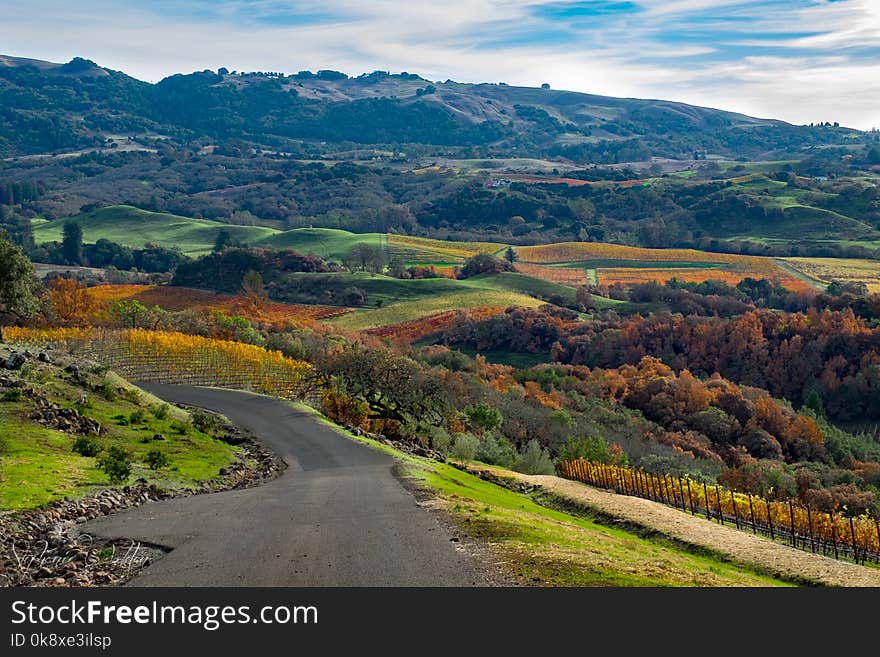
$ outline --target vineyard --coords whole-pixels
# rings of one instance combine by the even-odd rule
[[[704,252],[690,249],[653,249],[604,243],[567,242],[547,245],[520,247],[516,249],[521,262],[516,265],[522,270],[531,265],[569,265],[565,268],[597,268],[599,283],[608,285],[615,283],[629,285],[651,281],[663,282],[673,277],[683,281],[721,280],[734,285],[746,277],[766,278],[776,281],[791,291],[801,291],[813,289],[809,283],[777,266],[772,259],[764,257]],[[656,268],[645,268],[645,263],[658,263]],[[632,262],[632,267],[626,267],[627,261]],[[614,261],[613,266],[609,266],[609,261]]]
[[[458,262],[480,253],[496,254],[504,246],[500,244],[484,242],[450,242],[434,239],[392,234],[387,236],[392,255],[398,256],[408,263]]]
[[[79,353],[110,367],[127,378],[149,382],[212,386],[244,389],[288,399],[301,398],[304,378],[311,367],[306,363],[289,358],[278,352],[247,344],[170,332],[135,329],[118,331],[73,328],[33,329],[12,327],[4,331],[6,339],[12,342],[27,344],[55,344],[64,347],[73,353]]]
[[[651,282],[662,283],[673,278],[681,282],[702,282],[708,280],[722,281],[733,287],[747,276],[743,274],[722,269],[690,268],[683,269],[667,268],[600,268],[596,270],[599,284],[604,285],[618,284],[629,287],[633,285]]]
[[[526,275],[543,280],[574,287],[585,285],[588,283],[588,278],[587,269],[575,267],[555,267],[526,263],[517,263],[516,266],[517,271]]]
[[[770,501],[759,497],[737,493],[717,485],[710,486],[687,478],[656,474],[619,466],[599,464],[578,459],[563,462],[560,466],[560,473],[563,477],[601,488],[612,489],[621,494],[640,497],[672,506],[695,515],[704,515],[708,519],[787,542],[792,546],[839,559],[843,557],[865,563],[869,562],[880,563],[880,521],[867,515],[855,517],[817,510],[793,501]]]
[[[147,285],[103,285],[89,288],[90,295],[102,306],[125,300],[137,301],[148,307],[156,306],[168,311],[196,310],[217,311],[242,316],[250,321],[260,323],[278,329],[286,326],[307,324],[347,313],[349,309],[329,306],[315,305],[288,304],[273,302],[263,299],[256,302],[240,296],[220,294],[193,288]],[[97,316],[91,320],[99,320]]]
[[[504,307],[482,307],[466,311],[458,310],[446,311],[418,319],[369,329],[366,333],[379,337],[388,338],[400,343],[409,344],[445,330],[460,320],[463,314],[472,319],[485,319],[503,311]]]
[[[880,292],[880,264],[877,260],[855,259],[821,258],[787,258],[783,261],[796,270],[810,277],[826,282],[830,282],[834,280],[844,282],[862,282],[867,285],[869,292],[875,293]]]

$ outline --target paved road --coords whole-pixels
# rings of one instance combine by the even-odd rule
[[[142,386],[167,401],[185,403],[221,412],[237,424],[251,431],[279,454],[289,466],[280,477],[256,488],[180,498],[150,504],[86,523],[82,531],[106,538],[128,538],[172,548],[171,552],[141,572],[130,584],[136,586],[393,586],[486,585],[486,579],[478,562],[458,549],[432,512],[420,507],[392,473],[393,458],[349,440],[279,400],[240,392],[156,384]]]

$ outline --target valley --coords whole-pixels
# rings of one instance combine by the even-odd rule
[[[29,569],[14,583],[26,585],[404,585],[677,586],[876,585],[880,533],[880,134],[828,122],[800,125],[664,100],[643,100],[501,84],[471,84],[382,71],[353,76],[328,69],[283,73],[203,70],[148,83],[80,57],[63,64],[1,56],[0,71],[0,516],[7,538],[0,546],[0,574],[13,571],[15,542],[31,531],[76,554],[75,532],[93,531],[107,551],[128,539],[151,545],[150,562],[130,571],[102,570],[104,561],[91,553],[68,571]]]

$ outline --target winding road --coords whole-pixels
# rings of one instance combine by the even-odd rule
[[[281,400],[235,391],[153,384],[141,387],[166,400],[218,411],[262,440],[289,465],[279,477],[254,488],[179,498],[149,504],[86,523],[81,531],[103,538],[128,538],[172,549],[129,582],[129,586],[453,586],[486,585],[485,567],[460,549],[431,511],[421,507],[393,474],[394,458],[350,440]]]

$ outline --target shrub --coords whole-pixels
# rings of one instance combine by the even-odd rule
[[[456,459],[463,461],[469,461],[474,460],[479,443],[478,439],[472,435],[463,433],[456,435],[452,449],[452,456]]]
[[[122,414],[118,414],[112,417],[118,425],[123,426],[129,426],[130,422],[129,416]]]
[[[159,420],[163,420],[167,419],[169,415],[170,407],[167,403],[164,403],[160,405],[151,406],[150,410],[154,417]]]
[[[120,396],[127,401],[135,405],[140,406],[141,404],[141,395],[139,391],[135,389],[131,388],[120,388]]]
[[[146,419],[146,414],[142,409],[138,409],[130,414],[129,419],[130,424],[134,425],[139,424],[143,424]]]
[[[131,474],[131,462],[129,454],[120,447],[115,446],[110,448],[107,452],[98,457],[97,462],[99,469],[107,475],[111,484],[120,484],[125,482]]]
[[[0,399],[5,402],[16,402],[21,400],[23,396],[21,390],[17,388],[13,388],[5,391]]]
[[[492,465],[496,465],[507,468],[512,465],[516,457],[515,450],[505,438],[488,433],[480,437],[475,456],[476,460]]]
[[[169,458],[162,452],[158,450],[150,450],[146,456],[145,462],[151,470],[156,471],[167,467],[171,464]]]
[[[516,458],[513,465],[514,470],[521,473],[534,475],[541,474],[550,475],[555,474],[555,468],[553,462],[546,449],[542,449],[538,441],[533,439],[529,441],[525,448]]]
[[[628,461],[627,455],[616,444],[610,446],[602,437],[587,437],[581,439],[570,437],[559,450],[558,462],[576,459],[583,459],[597,463],[621,465],[626,465]]]
[[[478,254],[467,259],[458,272],[458,278],[465,279],[482,274],[486,274],[515,271],[513,264],[505,260],[500,259],[488,254]]]
[[[501,413],[496,409],[488,404],[483,402],[467,407],[464,411],[466,417],[467,427],[480,433],[493,431],[501,426],[503,419]]]
[[[192,427],[192,426],[189,422],[179,421],[176,420],[171,422],[170,426],[171,430],[180,435],[187,435]]]
[[[85,457],[95,457],[100,453],[101,447],[97,441],[94,438],[86,436],[77,436],[74,441],[72,447],[73,451]]]
[[[369,415],[369,407],[365,400],[347,395],[334,389],[328,389],[322,394],[321,409],[325,416],[337,423],[342,425],[358,427],[365,430],[370,430]]]
[[[104,398],[111,402],[115,402],[118,396],[113,385],[108,380],[104,380],[94,388],[96,392],[100,393]]]
[[[191,422],[194,427],[200,432],[207,433],[216,428],[219,423],[219,419],[213,415],[201,412],[197,412],[192,415]]]
[[[430,447],[439,452],[444,454],[448,453],[453,443],[453,438],[446,430],[441,427],[432,426],[428,428],[427,433]]]

